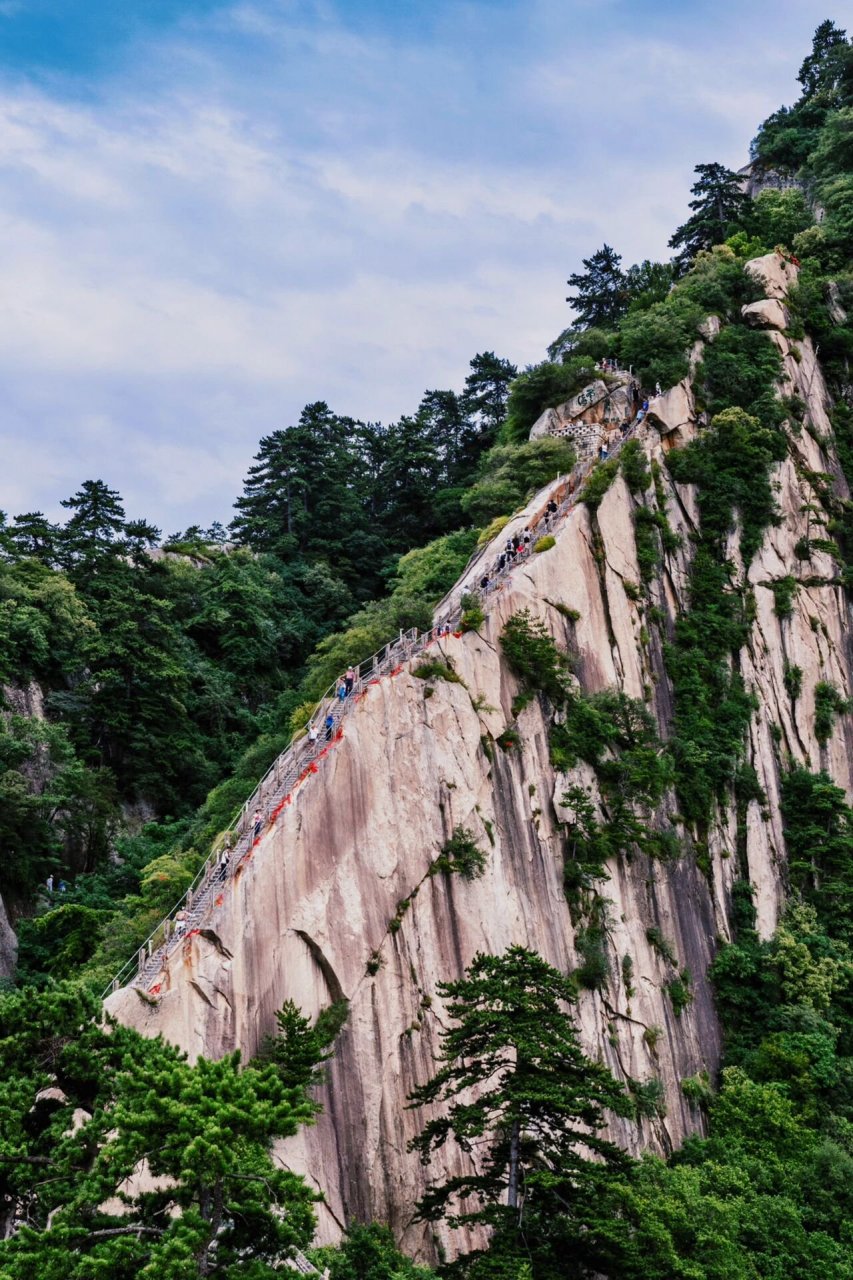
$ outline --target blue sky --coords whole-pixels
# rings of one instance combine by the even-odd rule
[[[5,392],[0,427],[0,508],[13,513],[38,507],[58,516],[60,501],[88,478],[102,478],[123,493],[130,514],[147,516],[170,532],[192,523],[226,519],[261,435],[292,422],[305,402],[323,398],[341,413],[386,421],[414,409],[425,388],[461,386],[471,356],[492,349],[520,364],[535,361],[567,321],[565,277],[606,239],[629,261],[665,255],[667,237],[685,215],[694,164],[714,160],[739,168],[759,120],[797,95],[796,72],[821,19],[844,16],[810,0],[660,0],[396,0],[85,0],[0,0],[0,375]]]

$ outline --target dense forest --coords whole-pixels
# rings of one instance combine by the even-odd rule
[[[672,260],[629,266],[605,243],[568,279],[575,318],[539,364],[522,370],[490,351],[474,356],[463,389],[426,391],[415,413],[389,425],[355,421],[318,402],[261,442],[230,522],[163,535],[98,479],[64,501],[67,519],[54,525],[37,511],[0,518],[0,676],[7,698],[0,726],[0,890],[19,932],[19,971],[0,1002],[0,1210],[10,1237],[0,1241],[0,1276],[28,1278],[271,1276],[288,1248],[311,1249],[313,1191],[271,1161],[270,1143],[313,1119],[313,1088],[333,1047],[341,1010],[312,1024],[286,1005],[260,1059],[189,1063],[172,1047],[97,1021],[98,991],[182,892],[259,775],[298,729],[332,678],[407,626],[423,626],[478,544],[533,491],[574,463],[568,443],[527,438],[539,414],[586,385],[603,355],[631,365],[648,391],[686,377],[690,347],[709,312],[723,327],[694,376],[710,424],[693,443],[666,456],[673,477],[697,485],[701,525],[691,560],[690,605],[665,654],[675,705],[670,741],[652,743],[650,725],[617,694],[579,699],[564,684],[565,655],[524,617],[504,632],[504,655],[529,693],[565,707],[551,750],[603,771],[616,756],[640,796],[673,787],[700,843],[718,799],[758,794],[743,750],[755,700],[730,659],[747,634],[750,596],[727,557],[727,538],[737,519],[746,563],[777,516],[772,474],[803,409],[775,395],[780,359],[765,335],[741,322],[741,307],[760,296],[743,263],[778,246],[800,263],[789,336],[814,339],[832,396],[834,445],[852,483],[853,453],[853,43],[826,21],[799,71],[800,98],[762,123],[751,148],[756,198],[720,163],[698,164],[689,220],[671,236]],[[444,1119],[426,1124],[417,1147],[425,1160],[447,1140],[480,1144],[482,1173],[434,1186],[418,1208],[423,1220],[478,1221],[491,1228],[490,1247],[443,1266],[441,1272],[486,1280],[540,1280],[601,1275],[617,1280],[842,1280],[853,1275],[853,808],[828,775],[792,766],[783,784],[790,904],[774,937],[760,940],[748,881],[735,885],[736,940],[720,948],[712,973],[727,1055],[721,1076],[682,1082],[707,1129],[669,1157],[633,1160],[598,1135],[606,1113],[653,1114],[656,1096],[631,1094],[582,1053],[570,1012],[580,986],[594,988],[601,868],[614,849],[651,842],[624,805],[605,826],[578,803],[565,884],[588,943],[585,969],[566,977],[521,948],[475,961],[464,978],[445,984],[451,1019],[441,1062],[410,1103],[443,1102]],[[342,1247],[313,1253],[335,1280],[422,1277],[380,1225],[353,1224]],[[853,588],[853,505],[834,497],[827,477],[825,534],[845,589]],[[585,498],[599,502],[620,466],[630,488],[649,483],[644,456],[632,449],[595,471]],[[153,1154],[164,1183],[107,1208],[119,1182]],[[642,568],[651,578],[670,531],[654,520],[636,529]],[[845,692],[825,686],[824,721],[849,710]],[[484,1087],[476,1105],[463,1092],[473,1083]]]

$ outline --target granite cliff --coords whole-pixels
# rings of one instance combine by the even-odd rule
[[[563,889],[565,790],[577,782],[598,795],[596,775],[586,764],[558,774],[549,755],[550,705],[540,697],[512,715],[518,684],[502,655],[499,637],[509,617],[527,608],[573,656],[578,685],[585,693],[614,688],[646,703],[666,739],[673,715],[673,693],[663,648],[688,600],[689,565],[699,508],[693,486],[676,483],[662,464],[657,484],[633,496],[619,474],[594,511],[580,503],[557,531],[555,546],[529,558],[489,599],[481,628],[435,642],[460,681],[418,678],[410,665],[371,687],[347,719],[344,736],[225,890],[206,927],[171,957],[156,1000],[127,987],[108,998],[108,1011],[150,1035],[161,1033],[194,1056],[256,1051],[286,997],[310,1014],[345,996],[350,1009],[320,1096],[324,1109],[316,1125],[281,1147],[278,1156],[324,1193],[320,1238],[334,1238],[350,1217],[388,1220],[408,1253],[430,1257],[435,1243],[411,1220],[424,1172],[406,1147],[419,1122],[405,1107],[406,1095],[432,1072],[443,1016],[436,984],[460,973],[478,951],[499,952],[512,942],[531,947],[564,972],[578,967],[577,930]],[[786,336],[784,300],[795,270],[774,254],[749,265],[767,295],[745,319],[768,330],[783,359],[781,394],[804,402],[803,423],[791,423],[790,452],[773,473],[780,518],[745,569],[735,530],[728,554],[748,583],[754,603],[749,639],[734,659],[756,699],[747,752],[764,796],[718,808],[707,836],[707,857],[698,859],[671,792],[650,820],[679,834],[684,854],[672,861],[620,857],[607,868],[607,982],[598,990],[580,992],[578,1014],[585,1048],[626,1081],[660,1080],[666,1105],[639,1122],[614,1121],[613,1136],[631,1151],[672,1149],[703,1122],[680,1088],[681,1079],[718,1067],[722,1043],[706,971],[720,940],[730,937],[731,884],[745,874],[752,883],[761,935],[773,931],[786,893],[785,852],[780,815],[780,777],[786,759],[825,769],[850,794],[853,726],[841,715],[822,746],[815,735],[815,693],[822,682],[847,694],[853,687],[847,601],[832,554],[817,547],[805,563],[794,550],[814,533],[827,485],[844,498],[848,490],[832,447],[826,388],[811,342]],[[703,425],[689,378],[653,401],[637,435],[648,458],[664,463],[667,450],[690,440]],[[643,598],[634,517],[639,504],[663,512],[681,545],[666,553]],[[458,825],[468,828],[488,855],[486,873],[474,881],[428,873],[438,851]],[[690,973],[692,1000],[677,1010],[667,986],[682,969]],[[777,606],[778,583],[793,577],[788,611]],[[505,751],[496,742],[513,722],[518,743]],[[792,697],[787,671],[801,670],[801,686]],[[482,570],[475,564],[455,590],[458,595]],[[488,563],[504,539],[501,533],[480,563]],[[713,317],[702,342],[715,340]]]

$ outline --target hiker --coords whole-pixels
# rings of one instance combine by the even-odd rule
[[[655,385],[655,393],[658,397],[662,395],[662,391],[660,382],[658,380]]]
[[[54,877],[51,873],[46,880],[46,886],[48,894],[52,896],[54,885]]]
[[[352,692],[355,680],[355,670],[351,665],[347,670],[345,676],[346,695],[349,696]]]
[[[638,426],[643,420],[645,416],[645,410],[641,409],[637,415],[636,422]]]
[[[256,809],[253,815],[252,821],[253,829],[253,839],[257,840],[259,837],[263,828],[263,816],[260,809]]]
[[[230,846],[226,845],[223,849],[218,862],[214,875],[214,880],[221,883],[227,877],[231,854]]]
[[[480,580],[479,586],[482,591],[486,591],[488,588],[490,580],[488,574],[485,574]]]
[[[336,691],[336,695],[339,701],[342,702],[346,699],[347,691],[345,683],[342,680],[338,685]]]
[[[525,529],[522,537],[522,541],[524,545],[525,549],[528,549],[532,539],[532,535],[529,528]]]
[[[503,571],[507,561],[507,557],[506,552],[502,552],[498,558],[498,572]]]
[[[644,414],[648,410],[649,406],[649,401],[646,397],[642,403],[642,410]]]
[[[325,722],[325,738],[327,742],[331,741],[334,729],[335,723],[333,714],[330,712],[327,716]]]
[[[311,722],[308,727],[308,731],[307,735],[309,743],[313,750],[318,740],[318,730],[315,723]]]
[[[181,937],[186,933],[188,915],[186,911],[182,909],[176,913],[175,920],[175,932],[177,936]]]
[[[60,879],[58,887],[59,894],[64,894],[67,890],[67,884],[64,879]]]

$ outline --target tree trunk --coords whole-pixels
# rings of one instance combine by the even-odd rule
[[[517,1208],[518,1202],[519,1178],[519,1148],[520,1126],[518,1119],[513,1121],[511,1133],[510,1144],[509,1177],[508,1181],[507,1198],[508,1207],[513,1209]]]

